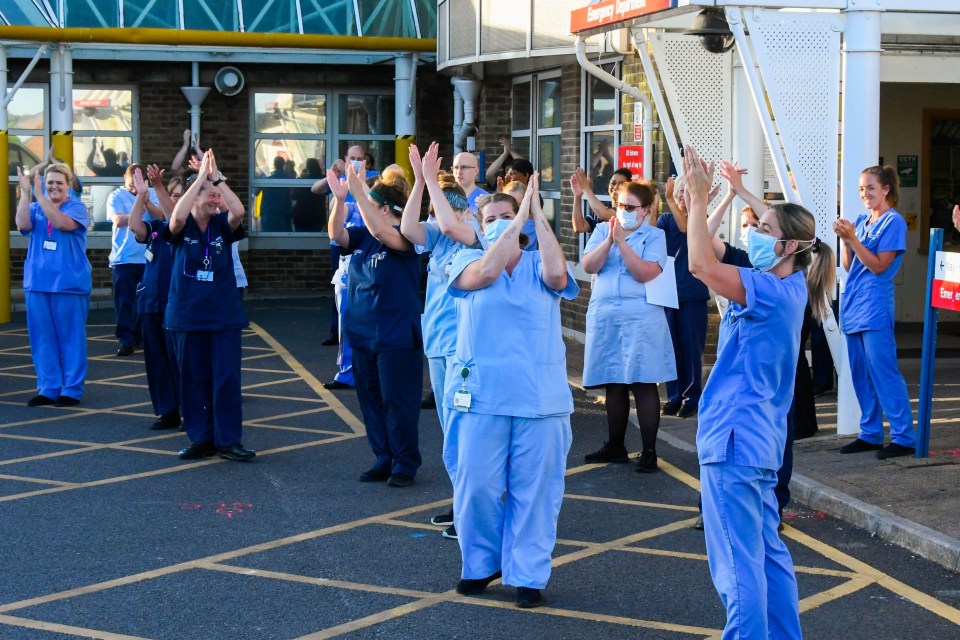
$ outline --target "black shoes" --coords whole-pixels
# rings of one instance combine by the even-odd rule
[[[414,477],[407,474],[399,473],[395,473],[390,475],[387,481],[387,486],[398,488],[403,488],[412,485],[414,481]]]
[[[450,524],[446,529],[444,529],[441,535],[444,539],[458,540],[458,535],[454,524]]]
[[[44,406],[48,406],[56,404],[56,400],[40,394],[38,394],[27,401],[26,405],[31,407]]]
[[[435,394],[431,391],[426,394],[420,403],[421,409],[430,409],[437,407]]]
[[[336,380],[321,384],[326,390],[336,390],[351,389],[354,387],[345,383]]]
[[[858,437],[857,439],[840,448],[839,451],[842,454],[851,454],[869,451],[878,451],[884,447],[880,444],[869,443],[863,440]]]
[[[63,395],[59,395],[54,404],[54,406],[61,407],[69,407],[78,405],[81,401],[79,399]]]
[[[698,405],[683,404],[675,415],[680,418],[685,418],[696,415],[698,411]]]
[[[676,416],[681,408],[681,404],[677,402],[672,402],[668,401],[662,405],[662,409],[661,411],[662,415],[671,416]]]
[[[331,335],[326,338],[322,340],[320,344],[323,346],[332,346],[339,345],[339,341],[338,336]]]
[[[813,390],[813,397],[816,398],[830,394],[834,391],[832,387],[815,387]]]
[[[651,473],[657,471],[657,457],[654,451],[644,451],[637,457],[637,465],[635,471],[639,473]]]
[[[227,460],[244,462],[253,459],[256,455],[255,451],[244,448],[241,443],[237,443],[228,447],[218,447],[217,452],[220,457]]]
[[[180,427],[181,423],[180,415],[175,414],[162,414],[154,421],[150,427],[151,430],[159,430],[174,429]]]
[[[134,352],[134,347],[131,345],[121,344],[116,353],[117,356],[123,357],[132,355]]]
[[[700,514],[695,521],[691,526],[692,529],[702,531],[704,530],[704,522],[702,514]]]
[[[437,526],[443,526],[445,527],[453,524],[453,512],[451,509],[450,511],[433,516],[430,521],[431,524]]]
[[[390,471],[383,471],[373,468],[361,473],[358,479],[361,482],[382,482],[388,480],[391,476]]]
[[[539,589],[524,587],[518,587],[515,602],[516,606],[520,608],[532,608],[540,606],[542,603],[542,595]]]
[[[895,457],[907,456],[915,454],[915,448],[911,447],[907,447],[896,443],[891,443],[877,451],[876,457],[882,460]]]
[[[502,577],[501,570],[485,578],[477,579],[461,579],[456,586],[457,593],[464,595],[479,595],[485,590],[489,583]]]
[[[210,457],[217,454],[217,449],[212,442],[193,443],[188,447],[180,451],[178,455],[181,460],[192,460],[206,457]]]
[[[585,463],[624,463],[628,462],[628,457],[626,448],[622,445],[618,446],[605,442],[599,450],[584,456]]]

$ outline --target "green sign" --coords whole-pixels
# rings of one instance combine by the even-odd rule
[[[918,187],[919,160],[919,156],[915,155],[897,155],[897,171],[901,187]]]

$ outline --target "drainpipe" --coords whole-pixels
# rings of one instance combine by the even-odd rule
[[[416,77],[418,58],[416,54],[400,54],[395,59],[395,162],[403,168],[409,180],[413,181],[413,173],[409,158],[409,147],[415,143],[416,125],[417,114],[416,109]]]
[[[585,43],[578,35],[575,44],[577,61],[584,70],[617,90],[630,96],[644,104],[643,137],[644,148],[643,155],[643,180],[652,180],[653,172],[653,148],[652,144],[653,128],[653,121],[652,117],[653,109],[649,98],[641,91],[622,80],[616,78],[588,60],[585,53]]]
[[[460,129],[457,133],[455,140],[455,147],[463,151],[474,152],[476,144],[475,134],[476,132],[475,109],[481,86],[481,82],[473,78],[461,77],[453,77],[452,82],[455,89],[461,96],[463,103],[463,121]]]
[[[464,151],[459,142],[459,134],[462,127],[464,115],[464,109],[463,98],[458,90],[454,87],[453,94],[454,102],[453,125],[454,155],[455,156]]]
[[[189,113],[190,117],[190,128],[193,138],[192,143],[199,136],[200,130],[200,117],[202,113],[201,105],[211,90],[209,87],[199,87],[199,63],[193,62],[191,66],[192,76],[192,86],[180,87],[181,91],[190,105]]]

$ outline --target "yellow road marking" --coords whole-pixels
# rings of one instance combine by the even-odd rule
[[[0,615],[0,623],[23,628],[54,632],[88,638],[103,640],[150,640],[146,638],[91,629],[54,623],[40,621],[12,616]]]
[[[590,501],[606,503],[619,504],[629,506],[648,507],[652,508],[693,512],[698,512],[697,507],[693,506],[678,505],[613,498],[595,496],[572,494],[564,494],[564,501],[568,499]]]
[[[800,601],[799,606],[800,613],[807,612],[827,603],[852,594],[870,585],[875,583],[874,579],[857,576],[837,586],[812,595]]]

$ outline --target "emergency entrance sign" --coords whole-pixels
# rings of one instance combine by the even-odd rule
[[[595,28],[622,22],[655,12],[671,8],[676,6],[678,0],[597,0],[588,6],[576,9],[571,12],[571,24],[570,31],[574,34]]]
[[[643,165],[644,145],[621,145],[618,149],[618,162],[617,166],[620,168],[628,168],[636,175],[643,176]]]
[[[936,255],[936,260],[931,295],[931,306],[938,308],[960,311],[960,254],[938,251]]]

